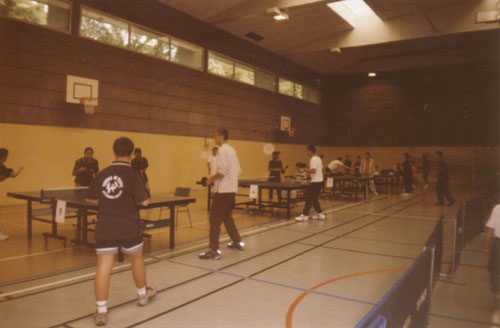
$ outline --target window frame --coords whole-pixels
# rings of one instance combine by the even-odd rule
[[[72,34],[73,6],[73,2],[69,0],[56,0],[69,4],[68,15],[69,15],[68,24],[68,30],[63,30],[52,27],[48,25],[39,24],[18,18],[7,15],[0,15],[0,18],[2,18],[30,25],[37,27],[42,27],[42,28],[70,35]],[[48,4],[52,0],[33,0],[35,1]]]
[[[80,5],[80,11],[78,29],[78,37],[83,39],[124,50],[132,53],[149,57],[155,59],[170,63],[191,69],[202,72],[204,71],[204,55],[205,51],[204,47],[198,45],[193,43],[170,35],[145,26],[141,25],[120,17],[112,15],[97,9],[83,5]],[[113,44],[100,40],[93,39],[81,34],[81,24],[83,13],[83,9],[93,12],[92,11],[109,18],[126,23],[128,27],[128,42],[126,46],[121,46]],[[141,52],[131,48],[131,40],[133,27],[147,32],[153,34],[159,35],[168,39],[169,51],[168,59],[161,58],[147,53]],[[171,60],[171,51],[172,39],[178,40],[182,43],[186,43],[201,51],[200,58],[200,67],[193,67],[178,61]]]

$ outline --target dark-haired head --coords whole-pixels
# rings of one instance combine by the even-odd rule
[[[311,144],[312,145],[308,145],[307,149],[313,153],[313,155],[316,151],[316,150],[315,146]]]
[[[138,155],[142,155],[142,149],[140,148],[135,148],[134,153],[134,154]]]
[[[8,150],[5,148],[0,148],[0,160],[5,159],[3,158],[7,158],[8,154]]]
[[[221,136],[223,137],[225,141],[227,141],[229,136],[227,129],[223,128],[219,128],[215,131],[216,133],[216,134]]]
[[[121,137],[117,139],[116,139],[113,145],[113,149],[116,156],[121,157],[130,157],[134,149],[134,145],[131,139],[130,139],[126,137]]]

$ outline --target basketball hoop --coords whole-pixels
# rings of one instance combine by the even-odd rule
[[[94,110],[98,103],[98,99],[96,98],[88,98],[82,97],[84,98],[80,98],[80,103],[84,106],[85,112],[85,114],[90,115],[94,114]]]
[[[290,137],[293,137],[295,133],[296,129],[297,128],[289,127],[287,130]]]

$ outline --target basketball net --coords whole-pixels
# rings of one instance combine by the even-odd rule
[[[84,106],[85,114],[90,115],[94,114],[94,110],[97,105],[98,101],[97,98],[80,98],[80,103]]]

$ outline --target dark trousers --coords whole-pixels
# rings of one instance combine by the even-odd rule
[[[308,215],[311,207],[314,207],[314,210],[318,213],[322,213],[322,211],[321,207],[319,203],[319,195],[324,182],[312,182],[308,187],[306,190],[306,199],[305,206],[303,210],[303,215]]]
[[[451,195],[449,189],[449,184],[448,179],[442,179],[438,178],[436,185],[436,190],[438,198],[439,203],[444,203],[444,198],[445,196],[449,203],[454,202],[454,198]]]
[[[494,293],[500,293],[500,238],[495,237],[490,253],[490,257],[488,265],[488,269],[490,273],[490,278],[491,288]]]
[[[280,177],[269,177],[268,181],[271,182],[280,182]],[[274,188],[270,188],[269,191],[269,199],[273,199]],[[278,200],[280,197],[279,192],[280,191],[276,189],[276,193],[278,196]]]
[[[235,199],[235,193],[216,193],[213,197],[213,201],[210,213],[209,222],[210,222],[209,247],[213,250],[219,250],[219,239],[221,223],[223,223],[229,236],[235,242],[240,242],[241,238],[231,215]]]
[[[404,188],[407,193],[412,193],[413,191],[413,175],[411,174],[404,174],[403,177]]]

